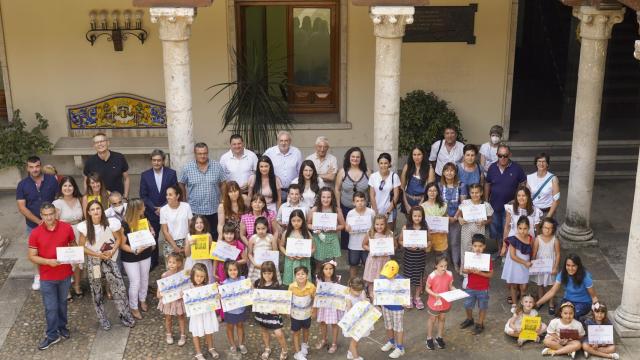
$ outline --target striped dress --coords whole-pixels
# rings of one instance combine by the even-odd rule
[[[426,262],[426,254],[425,249],[412,250],[408,248],[403,248],[403,276],[410,279],[411,284],[415,286],[419,286],[423,284]]]

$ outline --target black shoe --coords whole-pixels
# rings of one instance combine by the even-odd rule
[[[472,319],[466,319],[459,325],[460,329],[464,329],[470,326],[474,325],[474,320]]]
[[[435,340],[436,343],[439,349],[445,349],[446,345],[443,339],[444,338],[438,337]]]
[[[477,335],[483,332],[485,326],[478,324],[477,323],[472,331],[473,335]]]
[[[556,311],[555,307],[551,307],[551,305],[548,310],[548,314],[551,316],[555,316],[556,315]]]
[[[45,350],[49,348],[51,346],[61,341],[61,338],[59,337],[55,339],[50,339],[47,337],[46,337],[39,343],[38,348],[40,350]]]
[[[435,350],[435,347],[433,339],[427,339],[426,342],[426,346],[428,350]]]
[[[67,328],[63,328],[59,330],[58,331],[59,335],[65,339],[69,339],[70,337],[70,332]]]

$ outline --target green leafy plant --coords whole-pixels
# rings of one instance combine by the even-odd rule
[[[19,110],[15,110],[12,121],[0,121],[0,169],[14,166],[21,167],[26,163],[27,158],[33,155],[40,154],[50,153],[53,147],[48,137],[43,132],[48,126],[48,121],[39,113],[34,114],[38,123],[31,130],[27,130],[26,123],[21,118]]]
[[[427,93],[422,90],[413,90],[400,100],[400,126],[399,153],[407,156],[415,144],[422,145],[428,152],[432,143],[442,138],[444,132],[444,128],[449,124],[454,124],[458,130],[458,141],[464,141],[458,117],[452,109],[450,109],[447,102],[438,98],[433,92]]]
[[[220,132],[230,127],[234,133],[238,133],[243,137],[247,147],[257,152],[261,153],[276,142],[277,133],[282,130],[288,130],[293,122],[288,112],[288,104],[286,100],[286,80],[279,80],[286,71],[280,61],[259,61],[254,49],[253,61],[248,61],[245,56],[238,57],[234,50],[232,58],[237,58],[237,80],[213,85],[206,90],[214,89],[218,90],[208,101],[212,100],[227,90],[231,89],[231,97],[222,108],[223,114],[223,127]]]

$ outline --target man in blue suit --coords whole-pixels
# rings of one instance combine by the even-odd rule
[[[156,149],[151,154],[151,158],[152,168],[141,173],[139,194],[145,205],[145,215],[155,232],[156,244],[160,233],[160,225],[159,220],[160,208],[166,204],[166,191],[169,186],[173,185],[177,185],[177,178],[176,171],[170,168],[164,166],[166,155],[162,150]],[[159,246],[156,247],[152,255],[151,265],[151,269],[158,265]]]

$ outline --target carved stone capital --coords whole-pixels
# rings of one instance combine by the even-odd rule
[[[159,23],[159,37],[161,40],[176,41],[185,41],[189,39],[190,35],[191,25],[195,16],[195,8],[150,8],[151,23]]]
[[[591,6],[581,6],[573,8],[573,15],[580,20],[580,37],[584,39],[599,40],[606,40],[610,39],[613,25],[614,25],[623,21],[625,8],[623,8],[612,10],[600,10]]]
[[[370,16],[374,24],[374,34],[376,37],[391,38],[400,38],[404,36],[406,24],[412,24],[414,20],[413,16],[415,12],[415,8],[412,6],[372,6],[370,9]]]

